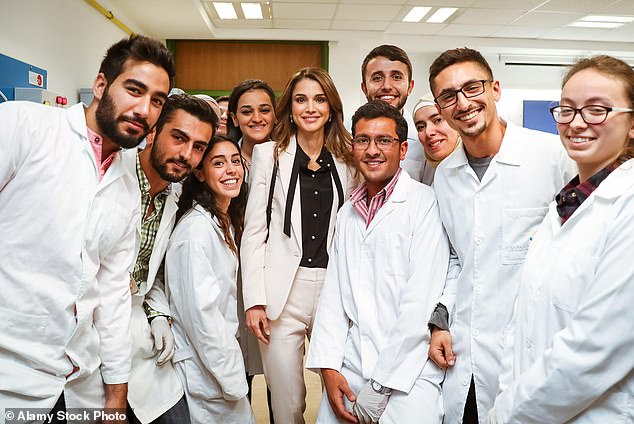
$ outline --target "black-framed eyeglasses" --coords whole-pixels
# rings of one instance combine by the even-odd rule
[[[577,114],[578,112],[580,114],[583,121],[587,124],[594,125],[603,123],[607,119],[609,112],[633,112],[634,109],[630,108],[616,107],[610,107],[599,105],[587,105],[581,108],[575,108],[568,106],[556,106],[549,109],[555,121],[560,124],[568,124],[572,122]]]
[[[373,140],[378,149],[382,151],[389,149],[396,142],[400,141],[390,136],[378,136],[374,138],[363,136],[359,136],[352,139],[353,145],[354,150],[366,150],[370,145]]]
[[[485,80],[479,80],[467,83],[458,90],[447,90],[434,99],[434,100],[441,109],[451,106],[457,102],[458,93],[462,93],[465,98],[473,98],[485,92],[485,84],[494,81],[491,79],[487,79]]]

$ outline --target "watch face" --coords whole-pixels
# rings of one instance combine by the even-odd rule
[[[372,387],[376,392],[380,392],[383,388],[383,386],[377,382],[375,381],[372,382]]]

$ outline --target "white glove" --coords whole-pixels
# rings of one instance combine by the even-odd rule
[[[160,352],[157,361],[157,365],[161,366],[168,362],[174,356],[174,337],[167,318],[163,316],[157,316],[150,322],[151,332],[154,339],[154,346],[156,350]]]
[[[352,410],[353,414],[358,418],[360,424],[374,424],[378,423],[380,417],[386,408],[390,395],[389,393],[377,393],[372,387],[370,379],[363,387],[357,397]]]

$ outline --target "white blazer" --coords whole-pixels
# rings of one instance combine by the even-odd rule
[[[150,423],[172,407],[182,398],[184,391],[171,362],[166,363],[160,367],[156,365],[158,354],[154,348],[154,340],[144,308],[142,303],[147,302],[153,309],[169,315],[169,308],[165,292],[163,275],[160,269],[175,221],[180,184],[172,184],[170,193],[165,200],[161,217],[149,263],[148,280],[136,282],[140,290],[132,296],[131,330],[132,338],[132,365],[128,387],[128,401],[138,419],[143,423]],[[129,176],[137,182],[137,196],[141,196],[136,171],[137,149],[131,149],[123,153],[123,163]],[[142,216],[136,224],[136,252],[137,256],[141,240]],[[134,262],[129,270],[134,270]]]
[[[285,305],[302,256],[300,184],[296,185],[291,214],[291,236],[287,237],[283,231],[285,205],[297,144],[296,139],[293,135],[287,148],[279,157],[279,167],[276,179],[272,204],[269,238],[267,243],[266,211],[274,162],[273,154],[275,143],[271,141],[254,146],[250,179],[251,183],[245,217],[245,226],[242,239],[241,254],[243,293],[245,310],[257,305],[264,305],[269,319],[274,320],[278,318]],[[334,157],[335,164],[344,191],[345,201],[353,187],[353,170]],[[333,181],[333,199],[328,232],[328,246],[331,246],[339,201],[337,191]]]
[[[631,329],[634,322],[634,260],[634,160],[630,160],[611,173],[562,226],[555,202],[551,203],[549,212],[533,239],[522,274],[514,321],[514,337],[507,337],[500,380],[501,393],[496,399],[494,409],[499,423],[634,423],[634,334]]]
[[[237,305],[237,285],[238,259],[226,243],[223,233],[216,219],[200,205],[196,204],[193,209],[186,213],[175,228],[166,254],[165,265],[167,295],[172,312],[176,346],[176,352],[173,359],[186,390],[192,423],[213,423],[223,421],[234,423],[248,423],[253,421],[251,410],[246,396],[248,390],[242,354],[236,337],[238,330]]]
[[[503,332],[511,318],[513,305],[519,286],[519,274],[533,235],[548,210],[548,205],[559,191],[576,173],[576,169],[555,135],[526,129],[508,122],[499,152],[495,154],[481,182],[468,163],[464,148],[457,149],[437,166],[434,182],[441,217],[451,243],[457,254],[462,269],[457,279],[448,279],[442,302],[450,300],[455,292],[455,305],[449,302],[445,305],[450,312],[453,350],[457,357],[455,365],[448,370],[443,386],[446,423],[461,422],[472,374],[475,380],[477,407],[482,423],[487,410],[491,408],[496,393],[501,359]]]
[[[27,102],[11,102],[0,105],[0,248],[3,256],[0,262],[0,371],[0,407],[51,409],[64,389],[67,408],[88,407],[103,407],[104,393],[103,384],[127,383],[130,369],[130,341],[129,332],[130,300],[128,268],[134,257],[134,228],[139,212],[136,182],[128,177],[123,168],[121,154],[117,155],[102,180],[98,179],[96,160],[88,139],[83,104],[62,110]],[[80,368],[73,375],[73,363]]]

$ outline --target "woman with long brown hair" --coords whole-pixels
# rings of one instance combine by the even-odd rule
[[[315,68],[302,68],[290,78],[276,106],[277,124],[273,133],[273,142],[256,145],[253,151],[253,162],[243,241],[241,249],[243,291],[248,327],[259,340],[266,379],[272,394],[273,415],[277,423],[303,423],[306,391],[303,376],[303,359],[306,336],[310,337],[312,323],[325,273],[338,208],[345,202],[353,184],[351,165],[351,137],[343,125],[342,101],[328,72]]]

